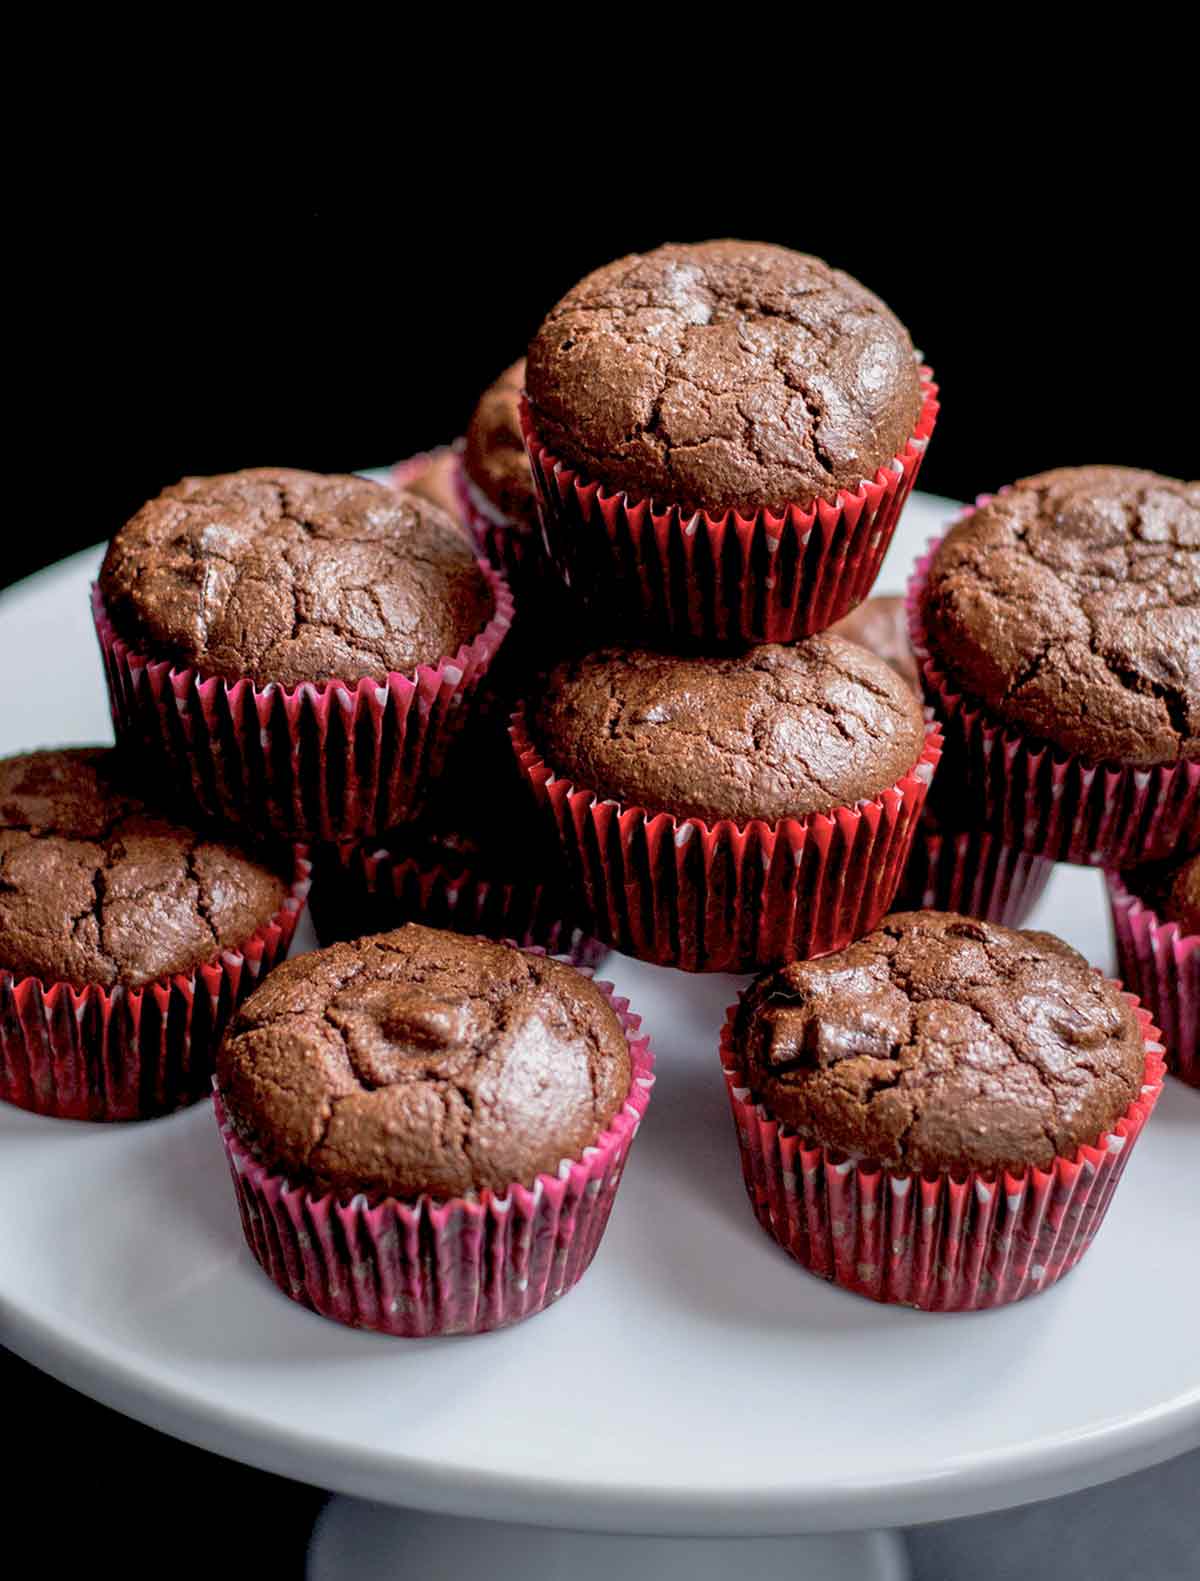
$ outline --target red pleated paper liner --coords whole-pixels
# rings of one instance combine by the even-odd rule
[[[1200,763],[1181,762],[1146,768],[1110,763],[1091,764],[1005,723],[955,687],[929,651],[920,601],[939,539],[918,563],[907,591],[910,636],[927,702],[932,705],[945,733],[945,753],[939,781],[939,795],[951,799],[955,823],[977,820],[1010,844],[1052,859],[1083,865],[1130,867],[1200,846]]]
[[[630,1049],[633,1077],[624,1107],[579,1159],[563,1161],[556,1175],[539,1174],[532,1189],[515,1183],[502,1197],[486,1190],[474,1198],[369,1201],[360,1194],[345,1202],[332,1195],[318,1196],[260,1165],[235,1135],[217,1095],[216,1112],[237,1196],[245,1239],[261,1267],[285,1295],[326,1317],[353,1326],[404,1337],[478,1333],[511,1325],[546,1308],[576,1284],[589,1266],[603,1236],[632,1141],[648,1105],[654,1077],[649,1039],[639,1034],[640,1020],[607,984],[599,983],[624,1025]]]
[[[298,849],[290,891],[278,913],[236,950],[228,950],[191,973],[174,975],[137,988],[52,984],[0,970],[0,1099],[45,1116],[92,1121],[121,1121],[154,1118],[209,1096],[217,1047],[233,1012],[273,967],[286,957],[309,890],[310,863],[303,848]]]
[[[1177,922],[1166,921],[1129,889],[1119,874],[1108,870],[1106,877],[1116,942],[1119,971],[1126,984],[1146,1004],[1156,1023],[1161,1027],[1168,1070],[1189,1084],[1200,1088],[1200,934],[1186,934]]]
[[[1027,919],[1043,893],[1055,866],[1051,860],[1007,845],[986,830],[953,831],[940,826],[927,812],[922,818],[892,907],[894,911],[929,909],[954,912],[1019,929]]]
[[[554,824],[567,859],[571,882],[585,900],[591,932],[615,948],[646,961],[693,971],[745,971],[833,952],[873,929],[891,908],[940,753],[941,739],[935,727],[928,728],[924,751],[911,773],[873,799],[805,818],[713,824],[618,804],[555,774],[529,736],[524,709],[514,713],[511,734],[521,771]]]
[[[501,512],[468,477],[460,458],[456,480],[463,518],[471,532],[478,552],[506,577],[517,598],[544,592],[548,575],[553,578],[538,530]]]
[[[736,1005],[729,1010],[721,1040],[721,1053],[747,1190],[757,1219],[770,1236],[808,1270],[870,1300],[938,1311],[967,1311],[1003,1306],[1045,1290],[1076,1265],[1096,1235],[1130,1154],[1161,1093],[1165,1067],[1156,1029],[1133,995],[1126,995],[1142,1023],[1146,1057],[1143,1091],[1111,1131],[1070,1158],[1057,1157],[1051,1169],[993,1176],[977,1171],[927,1176],[902,1173],[816,1146],[809,1147],[754,1100],[731,1036]]]
[[[596,966],[606,947],[585,932],[578,911],[563,885],[533,877],[504,881],[476,872],[468,862],[423,860],[382,847],[342,846],[324,848],[319,854],[309,910],[321,945],[389,930],[407,921],[544,949],[548,954],[563,956],[576,965]]]
[[[506,583],[494,569],[480,562],[494,594],[495,611],[487,626],[455,655],[407,676],[392,672],[382,678],[362,678],[353,686],[339,680],[257,688],[248,680],[231,682],[139,654],[114,631],[97,586],[92,591],[93,614],[105,669],[117,741],[163,767],[197,814],[277,837],[329,840],[375,836],[415,815],[466,713],[471,694],[496,655],[511,625],[514,605]]]
[[[929,369],[921,369],[923,402],[916,429],[903,452],[852,491],[842,489],[834,500],[744,516],[731,510],[716,516],[611,492],[557,457],[538,440],[527,403],[522,399],[521,418],[550,556],[578,598],[606,625],[650,636],[744,642],[790,642],[827,628],[864,600],[874,584],[904,504],[916,479],[940,406]]]

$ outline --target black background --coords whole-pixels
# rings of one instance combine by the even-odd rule
[[[146,498],[180,476],[268,463],[338,471],[383,464],[460,434],[480,390],[522,351],[545,309],[583,272],[622,252],[711,234],[764,237],[821,254],[874,287],[905,321],[942,384],[943,410],[920,486],[963,499],[1044,467],[1100,461],[1142,466],[1176,476],[1197,475],[1195,262],[1186,225],[1165,222],[1154,184],[1124,190],[1113,173],[1016,165],[969,184],[904,168],[854,199],[791,203],[736,182],[688,195],[614,197],[601,222],[602,200],[521,203],[427,178],[353,202],[274,194],[189,201],[86,195],[42,218],[32,285],[45,306],[30,313],[36,349],[26,405],[40,474],[58,478],[55,510],[40,509],[35,531],[10,535],[1,571],[6,581],[112,532]]]
[[[30,353],[9,375],[20,416],[10,431],[6,476],[28,486],[28,500],[12,501],[0,572],[5,583],[110,534],[142,501],[179,476],[268,463],[335,471],[385,463],[460,433],[479,391],[521,351],[543,312],[582,272],[626,250],[719,234],[767,238],[818,253],[863,279],[899,313],[938,375],[945,403],[920,486],[961,499],[1048,466],[1103,461],[1197,476],[1195,174],[1178,166],[1179,141],[1152,131],[1135,151],[1121,122],[1102,147],[1092,126],[1068,126],[1051,149],[1006,144],[985,164],[952,109],[935,137],[914,107],[910,124],[878,128],[869,161],[839,164],[806,111],[788,124],[796,155],[756,185],[741,159],[711,167],[683,145],[628,163],[611,148],[582,173],[518,168],[513,131],[502,121],[475,138],[468,164],[421,171],[422,145],[406,141],[391,170],[355,195],[324,196],[319,183],[261,181],[249,194],[188,170],[135,187],[121,166],[99,167],[29,208],[15,248],[25,281],[8,301],[9,335]],[[299,1574],[305,1533],[320,1496],[204,1456],[126,1423],[0,1355],[0,1394],[23,1451],[6,1491],[18,1524],[50,1536],[62,1564],[121,1556],[129,1574],[158,1573],[156,1538],[173,1537],[195,1562],[221,1562],[234,1520],[242,1559],[280,1575]],[[988,101],[1008,129],[1024,112],[1016,91]]]

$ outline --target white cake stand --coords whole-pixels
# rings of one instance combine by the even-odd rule
[[[1200,1094],[1171,1081],[1094,1248],[1062,1285],[1007,1311],[945,1317],[874,1305],[807,1276],[762,1235],[746,1202],[716,1056],[717,1027],[739,984],[732,978],[679,975],[612,955],[603,969],[643,1014],[659,1055],[659,1082],[598,1259],[577,1291],[523,1327],[481,1338],[407,1342],[346,1330],[285,1301],[246,1252],[209,1106],[143,1125],[104,1127],[46,1120],[0,1105],[0,1341],[50,1373],[121,1411],[210,1450],[351,1496],[329,1506],[313,1543],[314,1576],[458,1576],[483,1559],[492,1579],[609,1576],[616,1564],[630,1577],[902,1577],[903,1557],[887,1528],[1045,1499],[1136,1470],[1200,1444]],[[89,550],[39,575],[0,598],[0,752],[109,738],[109,724],[85,596],[100,554]],[[1112,963],[1099,875],[1061,868],[1034,921],[1066,936],[1099,965]],[[880,587],[898,591],[914,555],[952,507],[920,496],[909,506]]]

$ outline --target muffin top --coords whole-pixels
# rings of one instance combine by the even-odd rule
[[[463,461],[465,473],[490,503],[502,514],[526,525],[537,526],[537,515],[534,489],[519,418],[519,401],[525,383],[526,363],[521,359],[509,367],[484,393],[475,409],[467,430]]]
[[[1122,876],[1129,890],[1165,921],[1178,923],[1184,934],[1200,934],[1200,852],[1190,857],[1146,864]]]
[[[493,612],[492,593],[469,544],[450,518],[426,500],[359,477],[262,468],[211,477],[184,479],[145,505],[112,539],[100,575],[100,588],[117,634],[171,660],[226,679],[248,677],[257,685],[381,678],[390,671],[406,673],[453,655],[483,629]]]
[[[882,301],[849,276],[813,257],[772,245],[727,240],[688,245],[672,244],[615,261],[589,274],[552,309],[529,347],[526,384],[533,422],[549,450],[610,488],[689,510],[755,509],[834,498],[841,489],[855,489],[901,452],[916,428],[922,402],[917,361],[908,333]]]
[[[0,760],[0,968],[52,982],[135,987],[161,977],[188,971],[243,943],[280,909],[288,886],[272,868],[228,842],[211,839],[169,820],[131,792],[111,748],[77,748],[38,752]]]
[[[1002,719],[1091,762],[1113,760],[1143,766],[1200,759],[1200,482],[1186,483],[1122,467],[1058,469],[1022,481],[979,508],[953,528],[934,555],[920,606],[930,652],[951,681]]]
[[[828,629],[833,633],[860,645],[884,660],[918,694],[920,686],[916,663],[910,644],[905,597],[897,595],[877,595],[871,597]]]
[[[1163,910],[1167,919],[1179,923],[1185,934],[1200,934],[1200,852],[1178,867],[1174,874],[1166,895]]]
[[[1074,950],[1051,934],[1022,932],[944,912],[894,913],[874,932],[839,953],[775,969],[756,980],[739,1007],[734,1033],[753,1096],[810,1142],[908,1171],[1045,1167],[1110,1130],[1140,1093],[1146,1056],[1138,1019],[1123,997]]]
[[[264,1164],[316,1189],[414,1198],[425,1192],[441,1198],[532,1181],[590,1146],[618,1112],[629,1090],[631,1067],[626,1036],[610,1004],[591,981],[565,964],[506,946],[408,923],[399,929],[298,957],[273,971],[238,1012],[218,1056],[218,1087],[233,1127]]]
[[[420,464],[402,463],[393,471],[392,486],[414,495],[441,509],[457,523],[461,516],[461,506],[455,481],[459,462],[456,451],[450,447],[442,447],[422,458]]]
[[[790,646],[762,645],[738,654],[703,657],[611,648],[561,663],[551,674],[531,719],[533,737],[554,772],[605,798],[706,821],[796,818],[873,797],[913,770],[923,751],[925,732],[921,704],[882,659],[828,632]]]

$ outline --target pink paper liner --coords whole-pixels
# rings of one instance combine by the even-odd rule
[[[747,971],[836,951],[875,927],[891,907],[940,753],[941,739],[935,726],[928,726],[924,750],[910,773],[876,797],[826,813],[782,820],[708,823],[620,804],[557,775],[531,740],[523,707],[514,712],[510,732],[520,768],[541,807],[551,817],[567,858],[571,887],[585,898],[589,930],[613,947],[647,961],[691,971]]]
[[[1108,869],[1105,874],[1114,929],[1120,975],[1146,1005],[1161,1029],[1168,1069],[1186,1083],[1200,1088],[1200,934],[1185,934],[1179,923],[1164,920],[1129,889],[1120,874]]]
[[[322,1315],[349,1325],[404,1337],[478,1333],[507,1326],[543,1310],[576,1284],[589,1266],[603,1236],[630,1148],[648,1104],[654,1080],[650,1039],[639,1034],[640,1020],[607,983],[598,983],[623,1023],[630,1050],[633,1077],[623,1108],[578,1160],[563,1160],[556,1175],[539,1174],[532,1189],[516,1183],[501,1197],[486,1189],[475,1198],[368,1201],[362,1194],[343,1202],[332,1194],[318,1196],[258,1163],[232,1130],[218,1093],[214,1105],[237,1196],[245,1239],[261,1267],[285,1295]]]
[[[1157,1031],[1133,994],[1125,994],[1142,1024],[1146,1055],[1143,1091],[1113,1128],[1070,1158],[1058,1156],[1051,1169],[992,1175],[982,1171],[912,1175],[816,1146],[809,1147],[754,1099],[732,1036],[736,1005],[729,1009],[721,1038],[721,1055],[748,1195],[759,1223],[780,1246],[811,1272],[876,1301],[939,1311],[967,1311],[1003,1306],[1045,1290],[1075,1266],[1095,1237],[1134,1145],[1162,1092],[1165,1067]]]
[[[577,966],[595,966],[607,948],[586,933],[564,886],[532,879],[503,882],[475,873],[468,861],[439,863],[401,856],[385,848],[327,847],[318,858],[318,870],[309,909],[321,945],[386,930],[409,921],[544,949],[548,954],[563,956]]]
[[[894,911],[929,909],[954,912],[1017,928],[1028,918],[1044,891],[1055,865],[1051,860],[1007,845],[987,830],[949,831],[926,814],[921,821],[892,907]]]
[[[497,653],[511,625],[514,601],[502,576],[480,560],[495,599],[494,615],[475,639],[435,666],[420,666],[414,676],[363,677],[353,687],[339,680],[258,688],[248,680],[230,682],[137,653],[114,631],[97,585],[92,590],[93,615],[105,669],[117,742],[163,765],[201,815],[284,838],[330,840],[374,836],[416,815],[429,782],[441,771],[446,750],[466,715],[464,706]]]
[[[304,847],[298,847],[290,890],[279,911],[236,950],[230,949],[190,973],[171,975],[138,988],[43,984],[40,979],[0,970],[0,1099],[36,1113],[57,1118],[98,1121],[140,1120],[164,1114],[206,1097],[210,1093],[216,1049],[234,1011],[274,966],[286,957],[309,890],[311,866]]]
[[[1110,762],[1094,764],[1025,733],[957,690],[929,651],[920,603],[931,563],[943,539],[937,539],[918,562],[906,594],[911,640],[925,696],[942,724],[946,742],[939,792],[955,797],[957,823],[968,809],[1007,843],[1052,859],[1083,865],[1130,867],[1200,845],[1200,763],[1181,762],[1144,769]]]
[[[547,551],[563,577],[580,599],[636,632],[737,642],[790,642],[827,628],[864,600],[875,582],[901,512],[917,476],[940,406],[929,368],[921,368],[923,402],[915,433],[901,453],[855,490],[840,490],[835,499],[744,516],[731,510],[716,516],[615,493],[562,461],[538,439],[526,400],[521,399],[521,421],[539,501]]]

